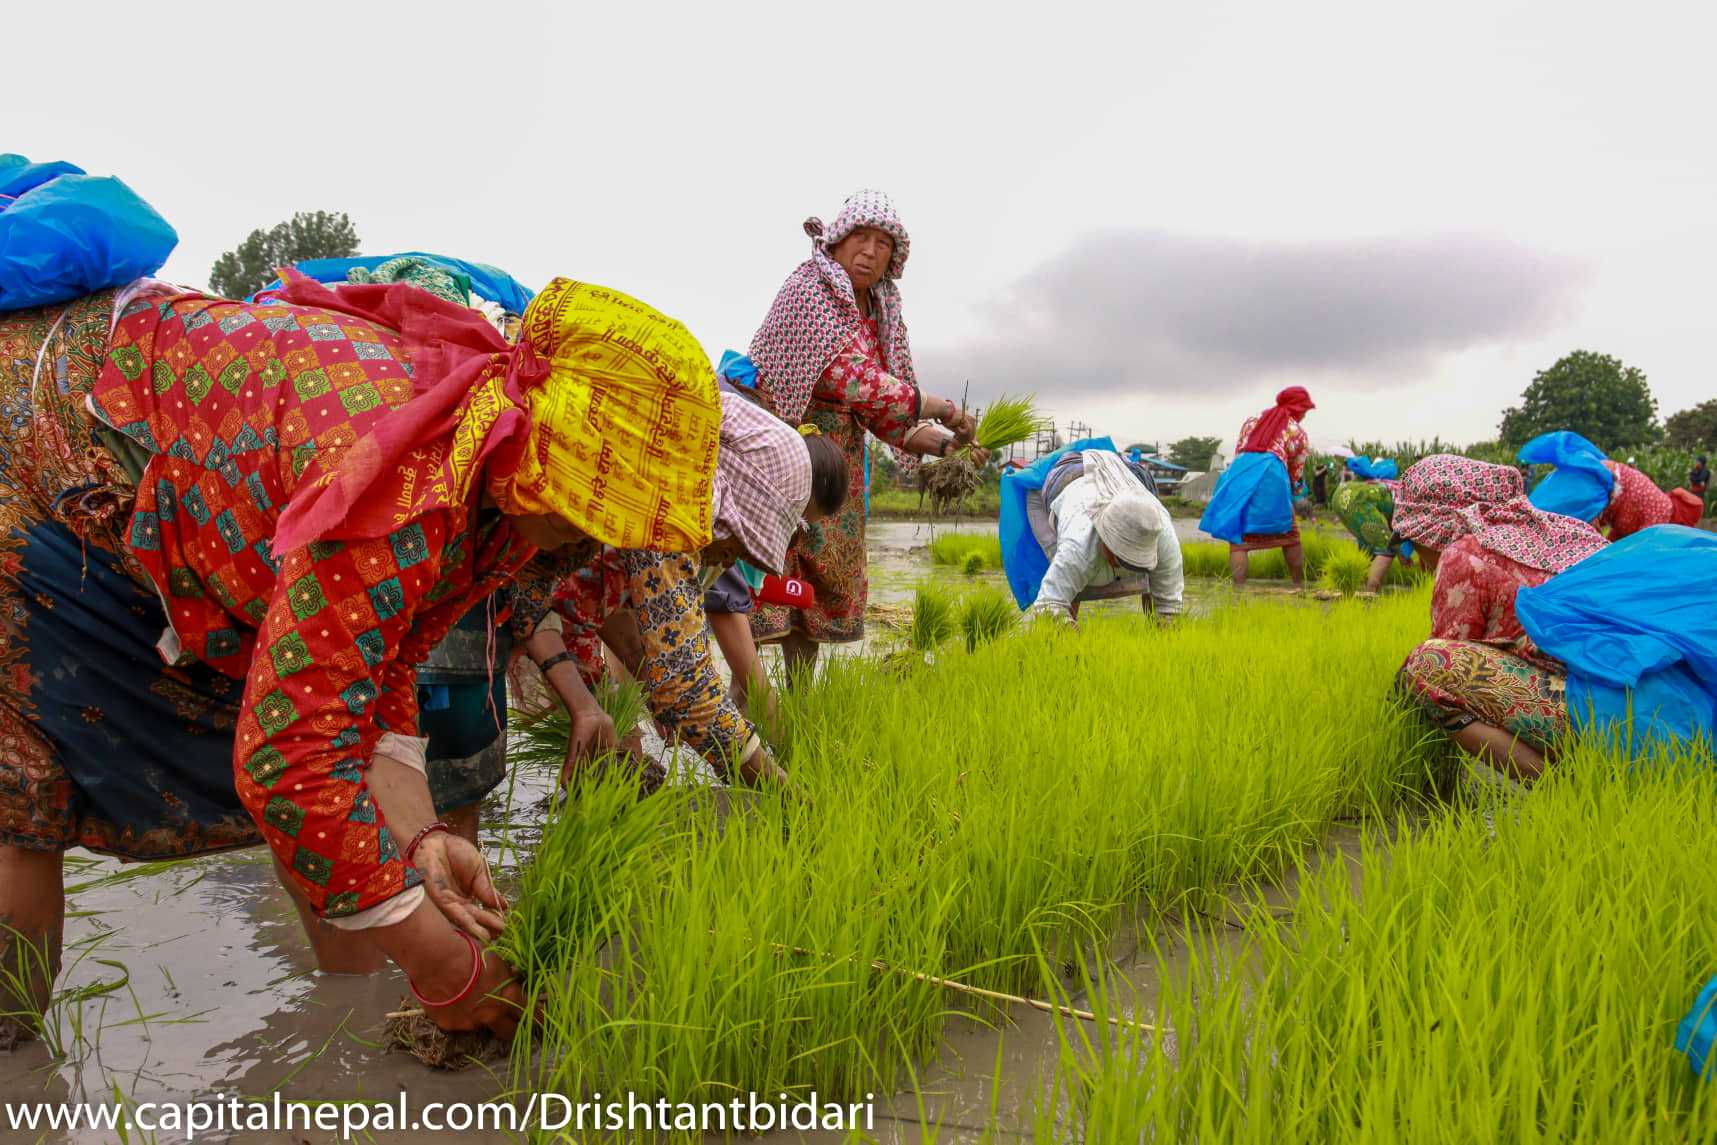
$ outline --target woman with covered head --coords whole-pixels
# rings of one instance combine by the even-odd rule
[[[1377,459],[1360,456],[1347,458],[1345,465],[1349,479],[1342,482],[1329,500],[1330,507],[1359,544],[1373,558],[1365,583],[1365,590],[1373,594],[1380,590],[1392,563],[1401,556],[1403,546],[1393,527],[1394,492],[1398,484],[1396,463],[1390,459]]]
[[[1409,654],[1398,675],[1398,686],[1468,753],[1525,778],[1540,774],[1547,754],[1567,729],[1566,676],[1563,666],[1536,647],[1516,616],[1515,596],[1521,588],[1539,585],[1603,548],[1607,542],[1587,522],[1537,509],[1528,499],[1518,470],[1452,455],[1433,455],[1408,468],[1395,493],[1394,528],[1436,571],[1431,610],[1431,637]]]
[[[920,391],[914,371],[897,282],[908,258],[909,237],[886,195],[866,189],[849,198],[831,226],[813,218],[803,224],[812,244],[811,256],[787,278],[748,351],[759,373],[759,393],[769,411],[789,423],[812,422],[848,459],[849,489],[844,506],[831,519],[813,526],[790,549],[786,575],[811,583],[816,603],[800,610],[775,605],[759,608],[752,620],[758,641],[783,640],[789,670],[813,663],[818,645],[860,640],[867,593],[864,497],[865,433],[909,454],[940,455],[971,440],[974,422],[953,400]],[[921,424],[927,418],[947,428]]]
[[[279,293],[246,305],[148,282],[0,321],[5,401],[31,411],[0,430],[7,480],[0,492],[0,591],[15,622],[0,637],[0,912],[12,929],[6,961],[40,1006],[52,982],[64,909],[61,854],[76,844],[131,859],[169,858],[266,841],[300,906],[333,928],[360,932],[403,968],[430,1016],[444,1027],[511,1029],[518,995],[507,966],[482,946],[500,930],[502,905],[478,850],[435,821],[418,735],[415,667],[469,608],[511,583],[516,615],[544,611],[567,563],[599,542],[693,552],[710,543],[719,407],[707,357],[681,326],[621,293],[558,279],[531,303],[517,347],[474,312],[402,284],[325,288],[291,273]]]
[[[1300,422],[1315,405],[1304,387],[1292,386],[1279,391],[1274,406],[1246,420],[1239,434],[1234,461],[1223,471],[1199,525],[1206,533],[1229,542],[1233,584],[1242,586],[1247,580],[1249,552],[1281,547],[1293,584],[1303,584],[1303,552],[1293,508],[1293,490],[1300,483],[1310,451],[1309,440]]]
[[[751,782],[784,778],[752,723],[743,713],[715,668],[705,627],[704,590],[723,570],[740,560],[766,572],[778,573],[786,563],[788,547],[803,525],[838,509],[846,488],[843,459],[824,439],[807,437],[729,389],[722,390],[721,443],[714,482],[714,540],[699,553],[675,553],[608,546],[596,560],[576,571],[562,590],[559,613],[567,654],[563,682],[550,662],[544,675],[565,695],[569,689],[593,690],[606,672],[602,646],[607,643],[643,689],[647,707],[668,737],[697,751],[723,776]],[[644,790],[653,790],[664,778],[660,767],[650,763],[642,774]],[[820,502],[812,497],[817,486],[837,491]],[[831,467],[842,471],[839,485],[826,480]],[[581,763],[569,755],[563,781]],[[634,729],[617,729],[624,740]]]
[[[1047,474],[1041,494],[1047,509],[1047,530],[1038,539],[1050,561],[1029,613],[1076,620],[1079,594],[1124,580],[1142,580],[1145,585],[1143,599],[1159,618],[1171,619],[1181,612],[1184,587],[1182,556],[1170,514],[1116,453],[1098,448],[1067,456]]]

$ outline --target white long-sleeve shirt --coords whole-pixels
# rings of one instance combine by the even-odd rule
[[[1056,548],[1030,613],[1050,612],[1070,617],[1072,602],[1083,590],[1107,586],[1118,580],[1118,568],[1104,556],[1090,511],[1097,492],[1091,478],[1082,476],[1069,484],[1048,508],[1056,524]],[[1165,618],[1177,616],[1182,611],[1184,588],[1183,562],[1179,542],[1171,524],[1158,535],[1156,568],[1148,573],[1124,572],[1125,577],[1144,581],[1156,615]]]

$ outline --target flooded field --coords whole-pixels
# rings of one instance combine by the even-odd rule
[[[403,976],[391,969],[370,979],[317,974],[292,906],[276,883],[265,851],[256,849],[170,864],[126,865],[74,851],[67,863],[69,910],[61,1003],[53,1013],[51,1038],[0,1056],[0,1099],[7,1101],[178,1101],[231,1095],[264,1100],[272,1094],[323,1101],[392,1099],[403,1087],[445,1101],[492,1099],[504,1081],[479,1069],[431,1074],[405,1054],[385,1052],[380,1043],[382,1016],[408,996]],[[985,1126],[1023,1131],[1056,1042],[1050,1017],[1030,1010],[1010,1014],[1004,1035],[992,1009],[988,1020],[960,1018],[951,1022],[942,1054],[922,1075],[916,1092],[882,1097],[876,1107],[878,1140],[916,1141],[924,1117],[944,1125],[943,1140],[977,1140]],[[931,568],[925,547],[938,526],[905,521],[871,524],[871,600],[884,609],[909,603],[914,587],[929,578],[969,584],[974,579],[954,570]],[[541,804],[553,778],[546,774],[516,774],[490,801],[484,815],[485,843],[503,880],[514,871],[542,824]],[[1156,983],[1185,953],[1171,940],[1139,933],[1113,953],[1137,992],[1137,1008],[1148,1011]],[[1207,609],[1229,590],[1193,581],[1188,591],[1195,610]],[[81,1142],[111,1140],[109,1134],[15,1134],[10,1140]],[[980,523],[961,528],[985,532],[994,524]],[[1138,608],[1124,600],[1103,608]],[[377,1133],[375,1140],[414,1140]],[[869,642],[885,638],[875,624]],[[1000,573],[979,576],[1000,584]]]

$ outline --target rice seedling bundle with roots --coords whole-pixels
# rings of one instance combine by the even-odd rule
[[[1005,396],[992,402],[978,422],[974,436],[974,444],[994,453],[1030,438],[1051,423],[1036,412],[1032,395],[1019,398]],[[971,447],[962,447],[945,458],[926,463],[920,470],[922,486],[931,498],[933,511],[939,515],[958,508],[982,485],[982,471],[973,459]]]

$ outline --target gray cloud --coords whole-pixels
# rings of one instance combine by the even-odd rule
[[[1144,230],[1112,230],[1085,236],[979,307],[988,330],[965,345],[927,346],[923,357],[942,374],[969,375],[985,392],[1026,388],[1045,394],[1096,394],[1124,387],[1179,392],[1237,389],[1271,373],[1352,375],[1374,386],[1404,385],[1439,358],[1469,348],[1539,336],[1565,315],[1587,274],[1575,261],[1504,240],[1466,235],[1331,241],[1289,244],[1191,236]]]

